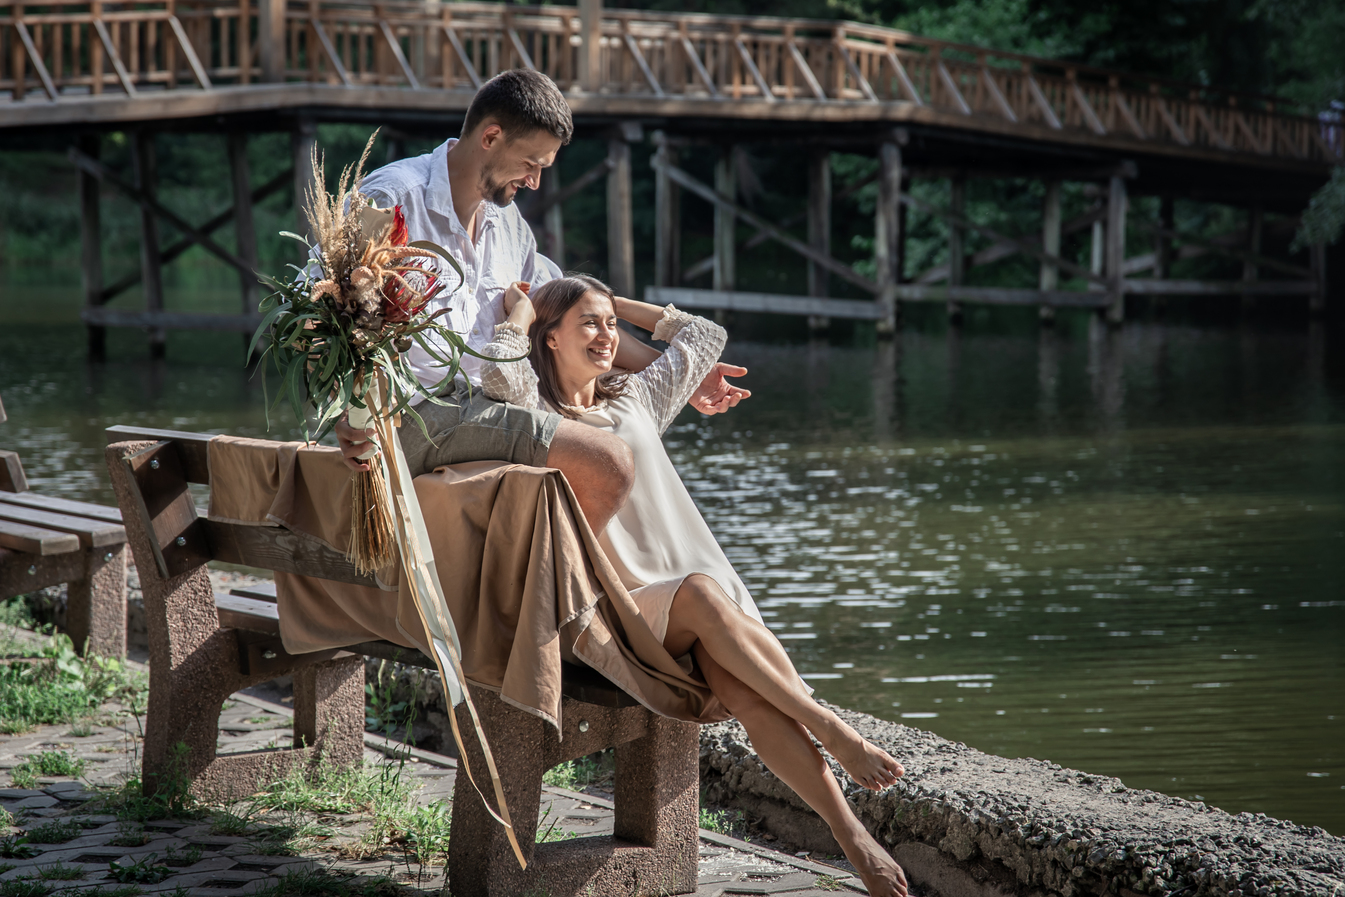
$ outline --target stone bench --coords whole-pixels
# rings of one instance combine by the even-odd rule
[[[67,584],[66,630],[79,653],[124,657],[126,646],[126,535],[118,509],[30,492],[20,459],[16,452],[0,451],[0,601],[53,585]],[[6,419],[0,404],[0,424]]]
[[[375,585],[343,555],[277,527],[248,526],[209,520],[198,513],[190,484],[209,485],[210,435],[119,426],[108,428],[107,462],[140,570],[150,651],[150,691],[143,757],[143,780],[147,793],[184,775],[195,794],[226,798],[247,796],[297,763],[359,764],[363,755],[365,655],[433,666],[417,652],[383,641],[295,656],[285,651],[279,635],[279,609],[272,594],[254,591],[216,596],[205,569],[211,560],[356,584]],[[471,685],[471,693],[498,765],[517,838],[530,864],[521,871],[501,827],[490,816],[466,774],[456,778],[449,857],[450,885],[457,897],[510,897],[534,891],[560,895],[654,895],[692,893],[696,888],[698,851],[698,726],[653,715],[594,671],[569,667],[563,681],[563,739],[542,719],[504,704],[491,689]],[[611,747],[616,753],[615,834],[536,845],[543,773],[554,765]],[[219,757],[216,752],[219,713],[230,693],[285,674],[294,681],[294,746]],[[464,706],[457,708],[469,764],[488,794],[487,769]]]

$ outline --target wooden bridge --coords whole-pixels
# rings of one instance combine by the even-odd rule
[[[0,136],[59,131],[71,134],[71,157],[84,176],[86,321],[93,325],[246,327],[238,316],[196,317],[164,313],[157,271],[166,260],[196,242],[241,271],[245,304],[255,300],[251,202],[286,186],[287,177],[257,188],[249,181],[244,150],[247,131],[285,129],[295,134],[295,178],[303,180],[316,122],[334,120],[388,124],[403,134],[451,134],[479,84],[499,71],[520,66],[544,71],[567,93],[580,137],[608,139],[608,159],[568,186],[550,176],[529,211],[553,254],[561,245],[559,202],[605,176],[609,201],[609,278],[623,292],[635,290],[630,222],[630,143],[654,137],[657,197],[656,288],[677,289],[684,274],[712,273],[715,296],[678,291],[681,301],[740,308],[771,303],[733,292],[737,225],[756,230],[748,242],[776,239],[808,258],[812,299],[779,308],[820,319],[838,315],[869,317],[890,329],[899,301],[979,301],[1096,306],[1120,321],[1126,294],[1304,294],[1323,301],[1325,254],[1319,246],[1307,267],[1261,255],[1261,217],[1265,211],[1297,214],[1345,153],[1342,124],[1288,111],[1274,99],[933,40],[887,28],[844,22],[604,10],[598,0],[571,6],[534,7],[467,2],[345,3],[328,0],[49,0],[40,4],[0,0]],[[158,204],[153,194],[151,131],[168,127],[229,132],[235,184],[235,208],[197,226]],[[812,158],[807,241],[758,218],[738,202],[731,161],[734,143],[797,142]],[[864,277],[830,255],[830,151],[873,153],[880,159],[876,278]],[[114,312],[100,306],[124,284],[103,285],[96,224],[99,181],[141,204],[144,242],[141,275],[149,302],[145,313]],[[963,217],[965,177],[1039,177],[1048,183],[1041,234],[999,235]],[[1174,196],[1240,205],[1252,210],[1240,245],[1201,245],[1173,231],[1170,209]],[[952,259],[941,272],[906,275],[902,226],[908,206],[950,222]],[[678,207],[685,192],[716,206],[716,255],[685,269],[678,257]],[[1035,289],[993,290],[963,285],[967,265],[1021,251],[1039,259],[1042,275]],[[1174,243],[1242,257],[1245,277],[1231,284],[1168,280]],[[1139,260],[1125,258],[1128,195],[1161,195],[1165,214],[1151,223],[1155,250]],[[128,129],[137,135],[135,182],[121,181],[98,162],[99,132]],[[1058,183],[1063,180],[1094,181],[1100,186],[1098,207],[1084,223],[1061,221]],[[709,143],[724,154],[714,184],[703,184],[677,165],[677,154]],[[951,207],[926,207],[905,189],[912,176],[953,178]],[[1059,257],[1061,229],[1093,228],[1094,264],[1082,267]],[[826,303],[828,278],[842,278],[878,299],[873,308]],[[232,220],[241,238],[233,252],[213,242],[209,233]],[[992,248],[969,257],[961,249],[966,230],[989,236]],[[177,245],[160,247],[156,228],[164,221],[186,236]],[[1061,274],[1092,284],[1088,291],[1059,290]]]

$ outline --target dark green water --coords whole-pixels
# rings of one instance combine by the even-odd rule
[[[1264,812],[1345,834],[1345,389],[1344,339],[1319,327],[1270,331],[1136,324],[1111,334],[1080,317],[1041,337],[907,332],[895,345],[853,348],[732,344],[726,358],[749,366],[754,398],[730,414],[704,420],[687,411],[668,436],[670,450],[715,530],[805,675],[830,700],[1005,755],[1035,756],[1238,811]],[[146,362],[140,334],[113,333],[109,363],[87,365],[79,327],[10,322],[0,333],[0,388],[11,422],[0,427],[0,444],[20,451],[35,489],[111,502],[101,451],[103,426],[117,422],[263,436],[262,389],[242,374],[238,336],[173,335],[165,363]],[[42,321],[41,306],[27,303],[9,321]],[[286,417],[274,437],[292,437]]]

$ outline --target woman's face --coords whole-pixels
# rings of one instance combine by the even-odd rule
[[[558,374],[561,381],[568,385],[585,384],[611,370],[619,339],[619,329],[611,300],[597,292],[590,290],[573,306],[567,311],[556,328],[547,335],[547,346],[554,351]]]

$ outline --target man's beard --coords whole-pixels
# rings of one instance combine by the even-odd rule
[[[498,182],[494,180],[494,168],[487,168],[482,172],[481,185],[481,192],[486,200],[499,207],[506,207],[512,203],[517,191],[510,192],[512,185],[508,182]]]

